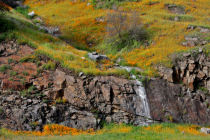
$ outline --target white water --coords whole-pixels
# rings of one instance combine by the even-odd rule
[[[137,114],[137,115],[144,116],[144,117],[149,119],[151,118],[149,105],[148,102],[146,92],[144,87],[141,81],[138,80],[135,75],[132,75],[132,78],[135,79],[136,83],[138,86],[136,90],[137,94],[140,98],[142,102],[142,107],[140,113],[141,111],[141,114]],[[134,68],[130,67],[126,67],[120,66],[121,69],[124,69],[129,72]]]
[[[137,94],[141,99],[142,103],[142,107],[143,105],[141,112],[143,114],[139,114],[137,115],[145,116],[147,118],[151,118],[150,113],[149,105],[148,102],[145,89],[141,81],[138,80],[135,75],[133,75],[131,76],[135,79],[138,86],[138,89],[136,90]]]

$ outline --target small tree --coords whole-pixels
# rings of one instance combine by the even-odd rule
[[[127,12],[126,12],[119,10],[114,10],[114,12],[108,14],[107,17],[107,25],[106,29],[108,37],[110,37],[117,36],[121,38],[123,33],[124,32],[126,31],[128,27],[127,18],[128,18],[127,16]]]
[[[117,48],[119,50],[126,47],[129,49],[130,46],[130,48],[137,47],[141,45],[140,44],[146,41],[147,41],[148,37],[149,37],[147,32],[144,28],[140,18],[137,12],[136,11],[132,12],[123,11],[116,8],[112,12],[107,15],[107,25],[106,29],[107,35],[107,39],[108,43],[112,43],[113,44],[112,46]]]

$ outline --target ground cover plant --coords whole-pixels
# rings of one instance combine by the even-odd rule
[[[95,8],[113,8],[114,6],[118,6],[124,2],[128,2],[128,1],[132,2],[136,2],[140,0],[92,0],[90,1]]]
[[[106,140],[108,139],[113,140],[119,139],[128,140],[140,140],[138,139],[147,140],[147,139],[154,140],[160,140],[165,139],[178,140],[176,139],[183,140],[189,139],[192,140],[206,140],[210,138],[210,136],[200,132],[200,126],[194,125],[164,123],[162,124],[154,124],[150,126],[137,126],[139,127],[129,125],[125,125],[123,124],[119,125],[113,124],[105,125],[103,129],[94,131],[95,130],[88,130],[84,131],[59,125],[53,125],[53,124],[45,126],[43,132],[18,131],[12,131],[4,129],[1,129],[0,134],[0,136],[6,139],[11,139],[9,140],[17,139],[15,140],[24,139],[32,140],[34,139],[43,140],[47,139],[48,140],[65,140],[69,139],[74,140],[99,140],[97,139]]]

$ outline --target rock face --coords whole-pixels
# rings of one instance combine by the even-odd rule
[[[169,82],[174,83],[182,83],[188,87],[190,91],[194,91],[200,87],[204,87],[210,91],[210,87],[209,83],[210,79],[210,57],[205,54],[201,48],[200,49],[191,53],[185,53],[178,57],[174,59],[174,64],[173,68],[158,67],[159,72],[161,76]]]
[[[43,85],[49,85],[50,81],[43,79],[41,80],[47,81],[41,86],[42,82],[38,86],[36,81],[40,78],[33,79],[33,83],[37,90],[35,93],[25,97],[21,96],[19,92],[15,93],[12,92],[6,93],[1,92],[0,99],[0,103],[3,117],[0,120],[1,124],[5,127],[13,129],[24,130],[41,130],[44,124],[49,123],[56,123],[80,129],[94,128],[95,129],[100,128],[100,124],[104,121],[108,122],[127,123],[138,125],[144,124],[148,118],[145,117],[142,111],[142,99],[136,94],[139,86],[135,81],[111,76],[84,77],[84,74],[79,77],[68,74],[58,69],[54,72],[49,74],[54,76],[52,89]],[[63,102],[59,104],[58,103],[52,104],[59,99],[66,99],[68,103]],[[45,91],[44,95],[36,95],[37,92],[42,92]],[[6,117],[8,121],[4,121]],[[47,76],[42,78],[48,78]]]
[[[1,111],[0,114],[1,118],[0,119],[0,124],[4,127],[9,128],[15,130],[42,130],[43,125],[47,123],[55,123],[65,125],[71,127],[82,129],[94,128],[95,130],[98,126],[98,121],[94,114],[90,112],[84,111],[82,111],[74,107],[67,103],[58,104],[50,105],[52,103],[50,100],[43,96],[38,95],[34,95],[29,97],[22,97],[17,93],[12,92],[14,93],[1,93],[0,98]]]
[[[80,74],[80,77],[76,77],[72,75],[67,75],[63,72],[57,69],[55,72],[55,79],[57,79],[55,85],[55,89],[57,89],[55,97],[62,96],[67,99],[69,103],[76,107],[90,111],[96,111],[99,115],[106,120],[117,122],[131,123],[136,124],[140,124],[144,117],[141,116],[141,103],[142,105],[141,99],[137,94],[137,90],[139,86],[136,82],[132,80],[128,80],[111,76],[105,76],[87,77]]]
[[[210,96],[199,90],[198,91],[193,93],[189,92],[186,91],[181,85],[177,84],[169,83],[165,80],[161,79],[156,79],[154,80],[150,80],[146,85],[146,90],[150,107],[151,115],[152,119],[161,121],[162,122],[166,122],[189,123],[198,124],[209,125],[210,123]]]

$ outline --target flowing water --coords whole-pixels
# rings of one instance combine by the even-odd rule
[[[150,110],[148,102],[145,88],[142,82],[138,80],[136,76],[134,75],[132,75],[132,78],[135,79],[137,87],[136,91],[138,96],[140,97],[142,104],[141,111],[137,111],[140,112],[136,115],[144,116],[144,117],[149,119],[151,118],[150,114]],[[125,69],[126,71],[131,72],[132,69],[139,69],[137,68],[123,66],[118,67],[121,69]]]

